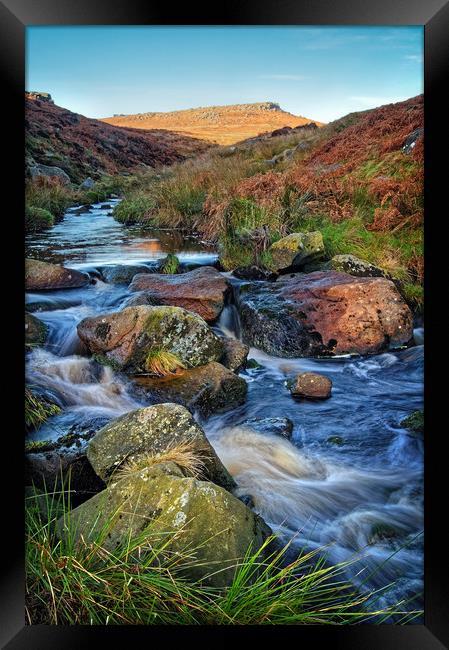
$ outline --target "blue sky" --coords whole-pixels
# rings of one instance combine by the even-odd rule
[[[27,28],[27,58],[26,89],[50,92],[56,104],[90,117],[105,117],[113,114],[176,110],[201,106],[268,101],[278,102],[282,108],[296,114],[326,122],[351,112],[401,100],[423,93],[423,28],[419,26],[401,27],[236,27],[99,27],[38,26]]]

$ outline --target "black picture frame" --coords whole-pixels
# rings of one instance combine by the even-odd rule
[[[443,307],[446,302],[437,284],[445,285],[444,263],[448,240],[443,234],[445,214],[438,209],[444,205],[447,183],[443,132],[448,122],[444,78],[449,59],[449,3],[442,0],[305,0],[294,3],[288,0],[231,2],[211,8],[192,7],[190,2],[175,11],[172,5],[134,0],[75,0],[3,0],[0,4],[0,43],[4,117],[2,121],[4,156],[7,160],[4,190],[9,200],[7,230],[3,230],[3,252],[14,252],[5,270],[4,280],[8,290],[2,342],[10,357],[3,369],[8,379],[6,410],[13,409],[12,426],[3,425],[3,465],[13,469],[11,478],[2,471],[2,536],[7,548],[2,557],[0,587],[0,645],[8,650],[52,648],[65,649],[114,642],[134,644],[140,640],[156,644],[179,637],[184,642],[205,643],[209,634],[225,642],[238,635],[243,643],[247,635],[262,631],[266,643],[276,642],[285,630],[274,627],[261,629],[231,627],[224,629],[172,628],[25,626],[24,609],[24,573],[23,476],[19,468],[23,467],[23,440],[20,435],[24,379],[23,340],[19,335],[23,327],[23,212],[25,27],[32,25],[134,24],[161,25],[425,25],[425,186],[426,334],[425,389],[426,419],[425,460],[425,619],[424,625],[302,626],[291,629],[295,644],[329,644],[333,649],[381,650],[435,650],[449,646],[449,599],[446,550],[447,490],[447,457],[442,451],[442,441],[447,435],[437,416],[445,416],[445,381],[439,381],[435,374],[444,358],[445,346]],[[10,145],[5,144],[6,135],[10,138]]]

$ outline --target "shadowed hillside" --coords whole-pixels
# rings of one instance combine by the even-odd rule
[[[139,131],[127,128],[118,128],[96,120],[90,119],[55,105],[47,93],[27,93],[25,97],[26,103],[26,161],[28,169],[37,164],[58,167],[68,174],[71,181],[78,183],[90,176],[95,179],[105,175],[134,170],[140,165],[153,167],[172,164],[194,154],[204,151],[209,147],[204,142],[187,136],[173,133],[165,130]]]

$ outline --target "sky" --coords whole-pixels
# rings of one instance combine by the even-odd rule
[[[422,26],[286,27],[261,27],[35,26],[26,28],[26,90],[49,92],[56,104],[91,118],[152,111],[170,111],[203,106],[270,101],[277,102],[284,110],[326,123],[348,113],[403,100],[423,92],[423,30]]]

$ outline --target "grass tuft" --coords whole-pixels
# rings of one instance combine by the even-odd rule
[[[61,412],[61,408],[57,405],[49,402],[26,387],[25,392],[25,425],[27,430],[38,429],[48,418]]]
[[[192,441],[188,440],[183,442],[172,442],[167,448],[160,452],[156,453],[147,453],[140,455],[135,459],[127,461],[114,473],[114,479],[120,479],[138,471],[161,464],[172,462],[185,471],[187,475],[199,478],[204,475],[205,465],[204,460],[195,447]]]
[[[174,374],[181,369],[186,369],[185,365],[175,353],[162,349],[153,349],[147,355],[145,361],[145,369],[151,374],[159,376],[165,376]]]

